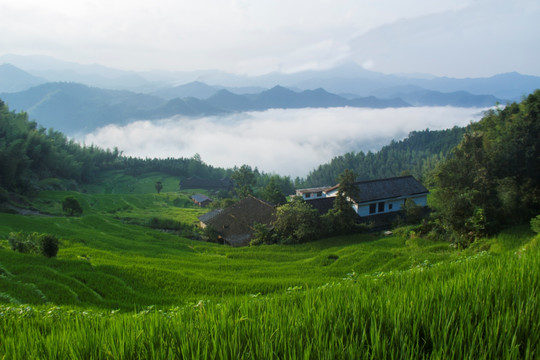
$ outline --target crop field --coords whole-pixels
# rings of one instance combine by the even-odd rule
[[[69,359],[88,358],[132,359],[137,358],[228,358],[251,359],[324,358],[333,359],[388,358],[540,358],[540,252],[539,239],[526,227],[514,227],[494,238],[481,240],[470,249],[458,251],[445,243],[418,238],[405,227],[388,237],[378,233],[329,238],[306,244],[236,248],[189,239],[185,235],[149,227],[153,218],[176,221],[189,226],[197,224],[197,216],[205,212],[192,204],[187,193],[176,191],[177,181],[153,174],[133,182],[129,177],[115,177],[105,186],[88,188],[83,192],[50,191],[41,193],[32,202],[33,212],[27,215],[0,212],[0,357],[8,359],[35,358]],[[60,249],[55,259],[11,251],[7,241],[10,231],[50,233],[60,237]],[[74,196],[83,207],[83,216],[66,217],[62,212],[61,202],[65,196]],[[153,187],[157,178],[164,183],[163,193],[157,194]]]

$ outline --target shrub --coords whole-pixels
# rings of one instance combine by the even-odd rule
[[[276,217],[274,224],[274,230],[281,243],[286,244],[296,244],[315,240],[320,238],[321,232],[319,228],[320,218],[317,210],[307,204],[302,199],[296,198],[291,202],[277,208]]]
[[[273,244],[276,242],[274,236],[273,238],[272,233],[268,226],[260,223],[255,223],[253,227],[254,229],[254,234],[253,238],[250,243],[251,246],[265,244]]]
[[[56,257],[57,254],[59,249],[59,244],[58,237],[57,239],[54,235],[46,234],[42,234],[40,237],[39,246],[41,254],[49,258],[54,257]]]
[[[12,249],[12,250],[24,253],[40,254],[50,258],[57,255],[59,248],[59,241],[56,236],[49,234],[40,234],[36,232],[31,233],[17,232],[12,232],[9,234],[8,241]]]
[[[202,238],[206,241],[216,243],[220,243],[220,237],[219,233],[214,227],[210,226],[206,226],[203,230]]]
[[[76,215],[78,216],[82,215],[83,210],[79,202],[73,197],[65,197],[62,203],[62,210],[72,216]]]
[[[540,234],[540,215],[538,215],[530,221],[532,231],[533,231],[538,234]]]
[[[23,253],[31,253],[35,252],[36,244],[36,237],[37,233],[33,233],[29,234],[22,232],[11,232],[9,234],[8,241],[10,245],[12,250]]]
[[[199,239],[199,229],[197,226],[180,222],[172,219],[167,219],[154,217],[149,220],[148,226],[154,229],[164,230],[169,231],[174,231],[178,235],[186,237],[193,239]]]

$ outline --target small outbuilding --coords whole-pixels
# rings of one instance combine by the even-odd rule
[[[202,194],[195,194],[191,196],[191,200],[197,205],[200,207],[205,207],[210,204],[213,200],[207,196]]]
[[[199,219],[203,228],[210,226],[216,230],[224,243],[236,247],[249,245],[254,235],[254,225],[258,223],[266,225],[270,227],[275,219],[275,206],[249,195],[247,198],[243,199],[229,207],[224,209],[200,216]]]

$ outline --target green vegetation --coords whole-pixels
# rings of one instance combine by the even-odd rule
[[[33,274],[22,275],[20,267],[2,265],[3,279],[19,278],[17,295],[41,292],[53,304],[16,305],[16,298],[2,290],[2,299],[10,304],[0,306],[0,353],[8,358],[176,358],[277,358],[307,357],[342,359],[401,357],[410,358],[536,358],[539,353],[540,336],[538,296],[540,263],[538,237],[531,243],[529,234],[522,230],[485,241],[493,250],[456,252],[446,246],[412,237],[406,240],[400,236],[381,239],[351,237],[287,247],[273,246],[226,250],[231,267],[221,269],[231,277],[228,287],[236,287],[236,293],[223,293],[224,285],[215,287],[216,273],[201,281],[206,293],[187,302],[185,298],[174,298],[158,307],[146,306],[134,288],[128,287],[128,281],[146,266],[129,263],[137,269],[121,280],[118,276],[123,264],[93,265],[94,269],[77,275],[65,265],[40,263]],[[128,302],[135,296],[140,305],[118,311],[111,303],[98,309],[85,307],[76,300],[116,297]],[[191,265],[209,272],[212,267],[204,264],[223,254],[223,246],[205,246],[206,253],[190,254],[203,257]],[[152,272],[153,281],[160,279],[159,272],[179,263],[171,259],[185,250],[170,251]],[[185,275],[183,282],[174,282],[178,288],[199,276],[191,267],[180,265]],[[287,284],[274,292],[260,291],[273,277]],[[358,270],[330,277],[336,270],[340,273],[351,266]],[[311,273],[318,268],[317,275],[325,277],[318,282]],[[38,281],[37,272],[49,279]],[[164,294],[158,285],[151,290]],[[117,267],[117,274],[104,275]],[[242,288],[242,284],[250,282],[250,289]],[[285,275],[297,271],[297,278]],[[108,257],[114,253],[103,252],[101,256]],[[95,262],[93,258],[78,261]],[[166,271],[174,277],[172,268]]]
[[[81,206],[77,200],[73,197],[69,196],[62,201],[62,210],[72,216],[76,215],[78,216],[82,215],[83,210]]]
[[[514,103],[504,108],[490,111],[477,123],[471,125],[471,129],[452,153],[451,157],[439,165],[434,173],[434,203],[440,228],[457,243],[464,246],[481,237],[494,234],[504,226],[512,224],[529,222],[531,218],[540,213],[540,89],[518,104]]]
[[[40,254],[50,258],[56,256],[59,249],[59,242],[55,235],[47,234],[40,234],[35,232],[33,233],[13,232],[9,234],[8,241],[12,250],[24,253],[29,253]]]
[[[426,175],[441,161],[445,159],[450,152],[461,140],[468,128],[455,127],[451,129],[435,131],[431,130],[413,131],[404,140],[392,142],[377,152],[352,152],[333,158],[329,163],[321,165],[309,173],[305,180],[297,179],[298,185],[304,187],[313,187],[333,185],[337,183],[338,176],[348,169],[357,174],[360,180],[367,180],[399,176],[403,174],[410,174],[421,180],[425,180]]]
[[[0,215],[0,357],[8,359],[32,358],[241,358],[318,358],[341,359],[376,358],[538,358],[540,354],[540,300],[540,248],[538,194],[538,114],[540,91],[522,102],[490,113],[467,134],[448,160],[441,161],[432,180],[433,217],[418,225],[418,208],[406,206],[406,225],[395,229],[391,235],[371,233],[321,237],[347,232],[343,216],[322,220],[300,200],[281,205],[273,231],[289,245],[275,244],[238,248],[194,240],[212,236],[212,228],[200,233],[197,217],[205,212],[190,201],[191,192],[179,192],[178,177],[192,175],[220,178],[234,173],[205,165],[198,155],[191,159],[144,160],[124,158],[113,152],[77,146],[56,133],[37,129],[21,114],[10,113],[2,103],[0,156],[8,162],[0,162],[0,202],[4,211]],[[242,191],[275,196],[290,184],[290,179],[267,175],[245,166],[237,173],[248,180],[237,183]],[[340,196],[332,214],[344,213],[353,173],[340,171]],[[256,225],[258,243],[275,243],[275,238],[267,227]],[[52,165],[64,158],[79,163],[72,174]],[[82,164],[87,160],[93,163],[92,178],[83,175]],[[36,155],[33,148],[44,142],[50,150]],[[34,163],[34,158],[51,162],[47,165]]]

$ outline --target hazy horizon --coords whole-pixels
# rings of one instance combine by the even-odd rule
[[[86,64],[98,64],[119,69],[143,71],[151,70],[186,71],[213,69],[236,74],[260,75],[274,72],[291,73],[307,70],[322,70],[348,63],[355,63],[367,69],[388,74],[421,73],[461,78],[491,76],[495,74],[511,72],[540,76],[540,47],[533,45],[540,43],[540,2],[533,0],[461,0],[451,1],[413,0],[406,2],[398,0],[373,1],[363,0],[309,1],[264,0],[253,2],[243,0],[213,1],[164,0],[154,3],[138,0],[76,2],[64,0],[39,1],[25,0],[0,4],[0,32],[10,35],[0,38],[0,54],[45,55],[68,61]]]

